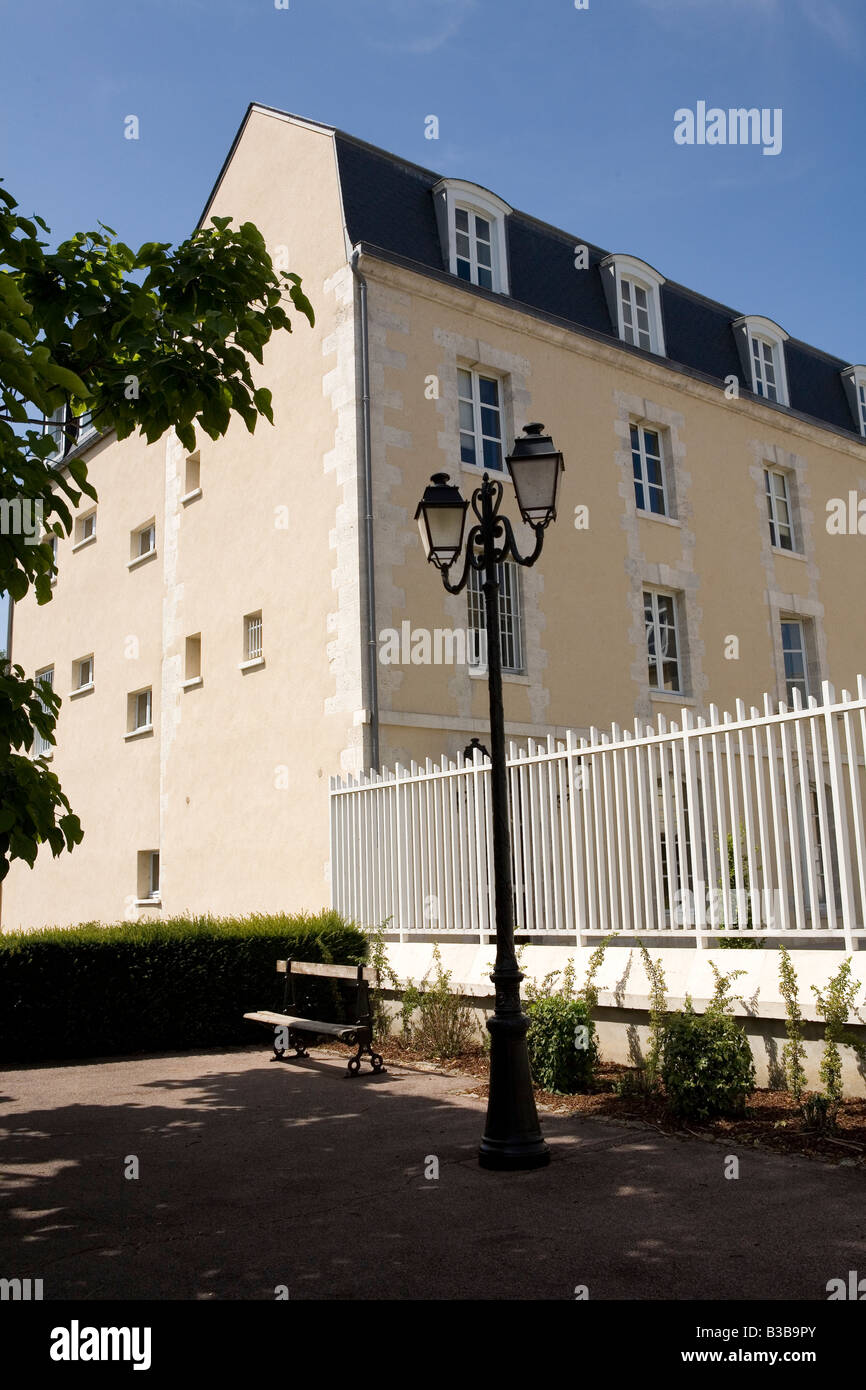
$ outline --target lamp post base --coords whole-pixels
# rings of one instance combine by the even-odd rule
[[[550,1162],[550,1150],[542,1138],[537,1144],[517,1147],[505,1145],[497,1147],[485,1138],[481,1143],[478,1156],[479,1166],[488,1170],[507,1171],[526,1171],[547,1166]]]
[[[526,1038],[528,1023],[526,1015],[509,1000],[512,1006],[502,1013],[494,1013],[487,1023],[491,1039],[489,1096],[486,1126],[479,1150],[479,1165],[487,1169],[506,1170],[528,1170],[546,1166],[550,1161],[550,1151],[541,1134],[532,1085]],[[507,979],[516,993],[522,975]],[[491,976],[499,987],[502,976]],[[504,1002],[497,987],[498,1002]]]

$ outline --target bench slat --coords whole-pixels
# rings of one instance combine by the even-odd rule
[[[355,982],[358,978],[358,967],[327,963],[293,961],[291,963],[291,974],[330,977]],[[363,967],[363,979],[367,982],[374,985],[378,985],[378,972],[375,967]],[[278,973],[287,973],[287,960],[278,960],[276,966]]]
[[[284,1014],[266,1011],[260,1011],[243,1014],[245,1019],[275,1026],[287,1026],[299,1032],[304,1031],[315,1033],[331,1035],[338,1037],[348,1033],[357,1033],[363,1025],[337,1024],[293,1017]]]

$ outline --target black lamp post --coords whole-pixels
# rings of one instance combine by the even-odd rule
[[[466,542],[462,576],[453,584],[447,576],[462,552],[468,504],[445,474],[434,475],[415,514],[428,560],[441,571],[445,590],[456,595],[463,590],[473,569],[484,574],[491,750],[491,787],[497,957],[491,978],[495,987],[495,1011],[486,1024],[491,1035],[489,1100],[485,1130],[478,1155],[481,1166],[496,1169],[530,1169],[548,1164],[550,1155],[540,1129],[532,1086],[526,1040],[528,1021],[521,1008],[520,985],[522,978],[514,949],[512,881],[501,664],[498,567],[509,557],[522,566],[532,566],[541,554],[545,529],[555,517],[563,460],[541,424],[529,424],[506,459],[522,519],[535,531],[535,546],[530,556],[520,556],[509,519],[499,514],[504,484],[484,473],[482,483],[472,496],[471,505],[477,521],[471,526]]]

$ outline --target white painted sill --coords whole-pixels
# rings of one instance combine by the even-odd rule
[[[647,510],[636,508],[636,514],[639,519],[651,521],[660,523],[677,528],[681,528],[682,524],[681,520],[677,518],[655,513]]]
[[[202,496],[202,490],[200,486],[183,495],[180,500],[181,504],[185,506],[194,500]]]
[[[262,656],[240,663],[238,670],[245,671],[254,669],[265,666],[265,658]]]
[[[181,683],[181,688],[187,690],[199,687],[203,684],[203,679],[200,675],[186,680]]]
[[[140,907],[161,907],[162,905],[160,897],[148,897],[146,898],[136,898],[134,905]]]
[[[775,546],[771,546],[772,554],[806,563],[807,559],[806,555],[802,552],[794,551]]]
[[[498,479],[513,486],[513,481],[507,467],[502,469],[487,468],[480,465],[470,465],[460,461],[459,466],[461,472],[480,478],[482,478],[486,471],[492,480]]]
[[[666,692],[650,690],[648,695],[652,701],[672,704],[681,707],[697,706],[697,698],[688,696],[674,692]]]
[[[79,687],[69,693],[69,699],[73,699],[92,692],[95,688],[94,681]]]
[[[127,562],[127,567],[130,571],[149,560],[155,559],[158,553],[156,547],[142,555],[137,556]]]
[[[77,542],[71,547],[72,553],[75,553],[93,543],[97,540],[97,536],[95,533]]]
[[[149,735],[153,733],[153,725],[151,724],[146,726],[142,726],[126,733],[124,737],[126,741]]]
[[[522,673],[503,671],[502,676],[503,682],[525,685],[530,685],[531,681],[529,677]],[[470,678],[478,680],[487,680],[489,670],[485,667],[481,668],[472,666],[468,668]]]

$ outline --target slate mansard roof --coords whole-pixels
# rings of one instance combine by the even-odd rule
[[[513,307],[720,387],[729,376],[738,378],[741,394],[860,442],[862,438],[840,374],[852,365],[788,336],[784,346],[790,408],[755,395],[745,382],[733,325],[743,314],[667,279],[659,290],[666,351],[664,358],[623,342],[612,324],[599,267],[609,252],[514,209],[505,218],[510,294],[503,295],[455,278],[450,272],[438,230],[433,191],[443,176],[389,153],[337,129],[253,102],[249,107],[203,214],[207,210],[253,110],[328,132],[334,138],[347,233],[354,246],[459,286],[468,294],[503,301]],[[588,246],[589,268],[583,272],[575,270],[575,246]]]
[[[621,342],[612,325],[598,265],[608,253],[516,210],[506,217],[510,289],[507,297],[458,281],[467,293],[514,302],[515,306],[616,344],[623,349],[722,384],[728,375],[742,379],[742,366],[732,326],[742,314],[666,279],[660,292],[667,355],[665,360]],[[435,215],[433,190],[442,176],[407,163],[337,130],[335,136],[346,223],[350,239],[454,282],[444,259]],[[785,349],[791,411],[859,440],[840,374],[849,364],[789,337]],[[589,245],[589,270],[575,271],[575,246]],[[741,381],[741,392],[753,394]]]

